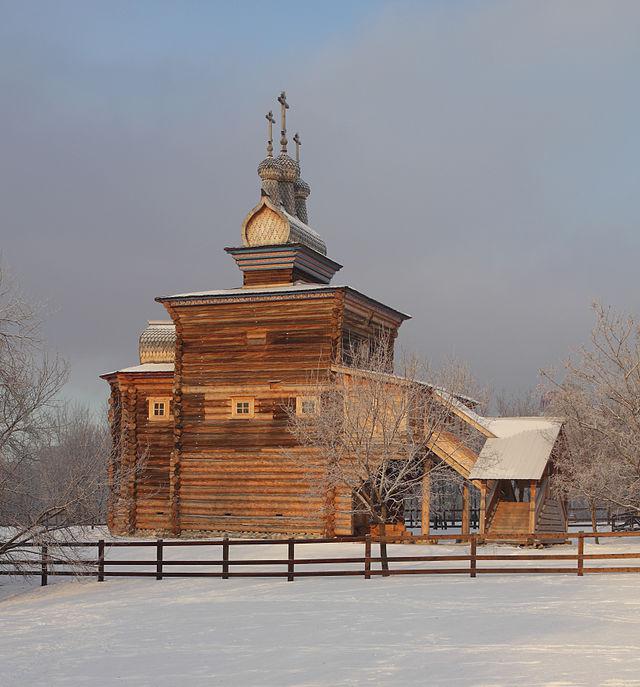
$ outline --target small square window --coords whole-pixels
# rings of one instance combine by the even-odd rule
[[[148,399],[148,416],[150,420],[155,421],[169,420],[171,413],[171,399],[166,397],[152,397]]]
[[[317,414],[317,399],[314,397],[296,397],[296,414],[298,415],[309,416]]]
[[[254,416],[254,398],[232,398],[232,416],[242,418],[250,418]]]
[[[303,400],[301,404],[301,410],[302,414],[315,414],[315,400]]]

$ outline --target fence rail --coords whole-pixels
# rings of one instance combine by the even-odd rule
[[[367,580],[373,576],[392,575],[464,574],[474,578],[480,574],[564,573],[582,576],[586,573],[627,573],[640,572],[640,565],[584,566],[590,561],[614,561],[640,559],[640,545],[638,551],[585,553],[584,546],[586,539],[640,537],[640,532],[579,532],[567,533],[504,534],[499,537],[474,534],[427,535],[420,537],[347,537],[336,539],[243,539],[123,541],[62,542],[20,547],[24,557],[0,564],[0,575],[41,576],[41,586],[47,585],[49,576],[91,576],[102,582],[109,577],[147,577],[156,579],[202,577],[227,579],[245,577],[280,577],[292,581],[299,577],[342,576],[362,576]],[[372,555],[372,545],[382,541],[391,544],[414,544],[453,541],[469,546],[468,553],[450,554],[409,555],[404,548],[401,555],[389,555],[385,558]],[[568,541],[576,539],[576,552],[526,553],[479,553],[478,545],[485,543],[514,543],[529,544],[546,541]],[[364,545],[363,555],[302,558],[296,555],[306,544],[352,543]],[[286,545],[286,557],[274,558],[233,559],[232,553],[234,546],[261,546],[265,545]],[[217,556],[205,559],[165,559],[165,550],[176,547],[212,547]],[[110,549],[127,547],[155,548],[155,558],[108,559],[107,553]],[[555,561],[563,564],[556,566],[488,566],[480,564],[490,562],[530,561],[535,562]],[[69,548],[76,550],[95,549],[96,557],[64,558],[63,551]],[[399,563],[455,563],[453,567],[393,567]],[[349,569],[311,570],[303,568],[310,565],[348,565],[360,566]],[[170,570],[176,566],[195,568],[206,566],[220,568],[216,570]],[[280,570],[250,570],[252,566],[280,566]],[[149,568],[144,570],[121,570],[125,566]],[[383,561],[389,564],[389,570],[382,569]]]
[[[463,511],[462,507],[450,507],[446,508],[431,509],[430,522],[430,530],[435,530],[461,527]],[[609,526],[622,529],[632,529],[626,522],[635,515],[621,511],[616,511],[603,507],[597,507],[596,512],[596,526]],[[570,506],[567,511],[569,524],[589,528],[593,526],[591,509],[583,507]],[[422,527],[422,512],[421,503],[417,501],[404,509],[404,522],[406,527],[411,528]],[[470,511],[470,525],[472,529],[478,527],[479,519],[479,507],[472,507]],[[636,529],[640,529],[640,517],[636,516]]]

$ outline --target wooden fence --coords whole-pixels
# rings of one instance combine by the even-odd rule
[[[291,581],[298,577],[335,576],[361,576],[369,580],[372,576],[390,575],[463,574],[474,578],[479,574],[494,574],[535,573],[548,574],[563,573],[581,576],[587,573],[625,573],[640,572],[640,565],[590,566],[589,561],[616,561],[640,558],[640,551],[618,552],[584,553],[585,540],[600,538],[640,537],[640,532],[537,533],[530,535],[515,534],[481,538],[478,534],[429,535],[411,538],[386,538],[387,544],[414,544],[452,541],[468,545],[468,552],[463,554],[408,555],[404,548],[401,555],[388,555],[389,571],[372,567],[382,563],[382,558],[372,554],[372,545],[380,543],[380,539],[368,536],[333,539],[253,539],[182,540],[69,542],[30,547],[31,556],[0,565],[0,575],[19,575],[40,576],[42,586],[46,585],[50,576],[94,576],[101,583],[108,577],[151,577],[155,579],[205,577],[226,579],[241,577],[281,577]],[[485,543],[531,543],[576,539],[576,552],[515,553],[482,554],[477,545]],[[301,558],[295,553],[309,544],[347,543],[362,545],[362,555],[352,556]],[[232,552],[235,546],[261,547],[265,545],[286,546],[286,558],[233,559]],[[176,547],[210,547],[219,555],[212,559],[165,559],[165,550]],[[106,554],[108,550],[125,547],[155,548],[155,557],[146,559],[108,560]],[[76,550],[96,549],[96,558],[71,558],[53,554],[70,548]],[[309,565],[337,565],[348,564],[358,567],[347,569],[309,570]],[[488,561],[498,562],[529,561],[532,565],[507,566],[483,566]],[[217,567],[217,571],[189,570],[173,571],[174,565],[190,568]],[[453,567],[424,567],[424,563],[453,563]],[[396,563],[420,563],[418,568],[396,567]],[[274,570],[250,570],[252,566],[282,568]],[[544,561],[559,562],[557,566],[538,565]],[[121,570],[125,567],[147,568],[143,570]]]
[[[461,527],[463,510],[460,506],[442,509],[431,509],[430,522],[430,529],[434,530]],[[617,512],[600,506],[596,511],[596,526],[608,526],[618,530],[629,529],[627,521],[633,519],[633,514],[625,512]],[[592,527],[591,511],[587,508],[569,506],[567,510],[569,523],[571,526]],[[422,514],[421,503],[417,501],[404,509],[404,523],[407,528],[417,528],[422,526]],[[470,508],[470,525],[472,529],[478,527],[479,519],[479,508]],[[640,522],[640,518],[636,517],[636,521]],[[640,524],[635,528],[640,530]]]

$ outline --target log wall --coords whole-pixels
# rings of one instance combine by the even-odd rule
[[[116,535],[143,530],[163,531],[168,529],[170,524],[169,493],[169,458],[174,442],[173,415],[161,420],[149,420],[148,399],[152,397],[171,398],[173,383],[172,376],[134,375],[121,375],[112,382],[111,420],[114,448],[109,473],[110,481],[112,486],[108,518],[109,527]]]
[[[339,289],[306,293],[283,293],[195,300],[166,299],[162,301],[176,326],[175,373],[139,374],[119,373],[111,380],[113,394],[112,429],[119,434],[114,473],[118,473],[116,463],[126,469],[139,465],[118,488],[110,513],[110,526],[115,533],[152,530],[179,534],[183,532],[250,532],[329,536],[352,533],[351,493],[321,491],[324,466],[295,443],[288,429],[286,407],[294,407],[297,397],[308,395],[310,381],[341,358],[346,327],[361,337],[373,338],[382,326],[395,334],[400,323],[382,306]],[[173,413],[169,422],[149,421],[148,398],[171,396]],[[233,398],[253,399],[252,417],[237,417],[232,414]]]
[[[195,305],[169,305],[168,310],[182,331],[175,361],[180,370],[180,398],[176,413],[180,420],[175,439],[179,447],[177,468],[180,476],[176,505],[177,531],[272,532],[299,534],[325,534],[328,529],[350,532],[350,519],[343,517],[332,527],[327,514],[326,497],[314,489],[323,476],[316,460],[306,467],[288,429],[285,406],[294,404],[297,396],[304,395],[311,376],[328,369],[335,357],[338,344],[341,301],[338,291],[301,299],[243,300]],[[253,398],[254,410],[252,417],[233,417],[232,398]]]

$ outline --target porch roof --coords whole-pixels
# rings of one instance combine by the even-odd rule
[[[470,479],[509,479],[540,480],[550,458],[563,422],[555,418],[491,418],[487,421],[489,427],[496,437],[487,439],[470,474]]]

